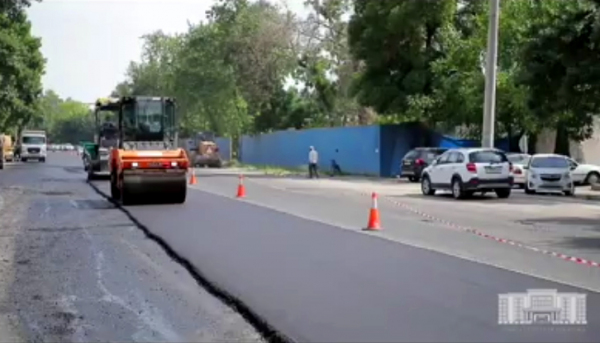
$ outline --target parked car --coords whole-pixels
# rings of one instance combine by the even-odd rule
[[[575,167],[571,163],[571,159],[563,155],[551,154],[534,154],[531,158],[527,168],[527,180],[525,188],[526,194],[532,194],[540,192],[545,193],[552,193],[559,192],[569,196],[575,195],[575,185],[572,177],[571,172]]]
[[[600,166],[593,165],[589,164],[578,163],[573,159],[569,157],[569,161],[572,167],[571,176],[575,185],[587,185],[596,183],[600,182]]]
[[[529,163],[531,155],[522,153],[506,153],[507,157],[510,163],[511,162],[513,166],[513,170],[514,184],[520,188],[524,188],[526,181],[526,167]]]
[[[493,191],[501,198],[506,198],[510,196],[513,183],[512,167],[504,152],[496,149],[480,148],[472,148],[468,149],[450,149],[436,159],[433,163],[424,170],[422,176],[421,187],[423,195],[434,195],[437,190],[451,189],[454,199],[461,199],[472,195],[477,192],[484,193]]]
[[[434,148],[420,147],[410,150],[403,158],[400,167],[400,178],[407,177],[412,182],[417,182],[419,181],[423,170],[440,155],[448,150],[445,148]]]

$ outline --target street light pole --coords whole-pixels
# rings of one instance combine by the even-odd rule
[[[496,82],[498,43],[499,9],[499,4],[500,0],[490,0],[489,26],[487,46],[485,80],[486,78],[482,134],[482,147],[493,148],[494,146],[495,107],[496,89]]]

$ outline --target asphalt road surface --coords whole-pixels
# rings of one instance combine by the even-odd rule
[[[513,218],[503,206],[515,206],[500,202],[486,210],[473,211],[479,205],[475,202],[450,205],[444,198],[424,201],[409,194],[387,196],[388,200],[379,202],[385,230],[372,234],[360,230],[366,224],[370,198],[359,187],[331,186],[326,181],[246,175],[247,199],[234,199],[237,180],[236,174],[215,170],[203,170],[198,173],[198,184],[191,187],[184,205],[151,205],[125,207],[126,211],[212,282],[245,304],[289,339],[296,341],[329,342],[387,342],[412,341],[465,342],[595,342],[600,336],[600,268],[580,265],[536,251],[478,236],[463,230],[465,224],[475,224],[480,230],[490,229],[501,234],[518,235],[506,229]],[[498,296],[503,293],[524,292],[530,289],[554,289],[560,292],[574,292],[587,294],[587,325],[498,325]],[[521,208],[548,206],[547,200],[516,195],[512,200]],[[109,188],[107,182],[94,182],[95,187],[106,193]],[[586,253],[581,248],[571,246],[572,253]],[[541,241],[545,232],[541,231],[535,237]]]
[[[147,238],[125,215],[96,193],[85,181],[78,159],[65,153],[52,153],[45,164],[35,162],[10,164],[0,172],[0,342],[233,342],[260,342],[264,339],[237,313],[201,288],[187,270],[173,261],[162,248]]]

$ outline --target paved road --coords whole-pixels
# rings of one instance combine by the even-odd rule
[[[184,268],[172,261],[160,247],[148,239],[124,214],[102,198],[86,184],[74,157],[65,157],[63,152],[50,155],[46,164],[31,163],[10,165],[0,173],[0,342],[88,342],[92,341],[115,342],[189,342],[193,341],[250,342],[263,341],[255,330],[238,314],[202,289]]]
[[[354,190],[307,186],[307,180],[280,179],[254,175],[247,178],[248,199],[242,201],[234,199],[236,180],[235,175],[223,175],[218,171],[200,171],[198,185],[192,187],[185,205],[130,206],[125,209],[149,230],[163,239],[180,255],[192,263],[210,280],[242,301],[284,334],[295,341],[344,341],[353,342],[376,341],[463,341],[467,342],[520,341],[596,341],[600,334],[600,296],[592,290],[599,290],[598,269],[587,268],[542,254],[489,240],[447,226],[388,202],[380,202],[385,230],[374,234],[359,231],[366,224],[369,202],[368,198]],[[546,288],[587,293],[588,325],[584,327],[506,327],[498,325],[498,293],[523,292],[533,288]],[[97,181],[96,186],[106,192],[109,185]],[[468,222],[469,214],[465,211],[462,216]]]

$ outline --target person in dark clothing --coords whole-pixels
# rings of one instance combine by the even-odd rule
[[[332,173],[331,171],[331,176],[335,176],[336,174],[338,175],[342,175],[342,172],[341,168],[338,163],[337,163],[335,159],[332,159],[331,162],[331,167]]]

